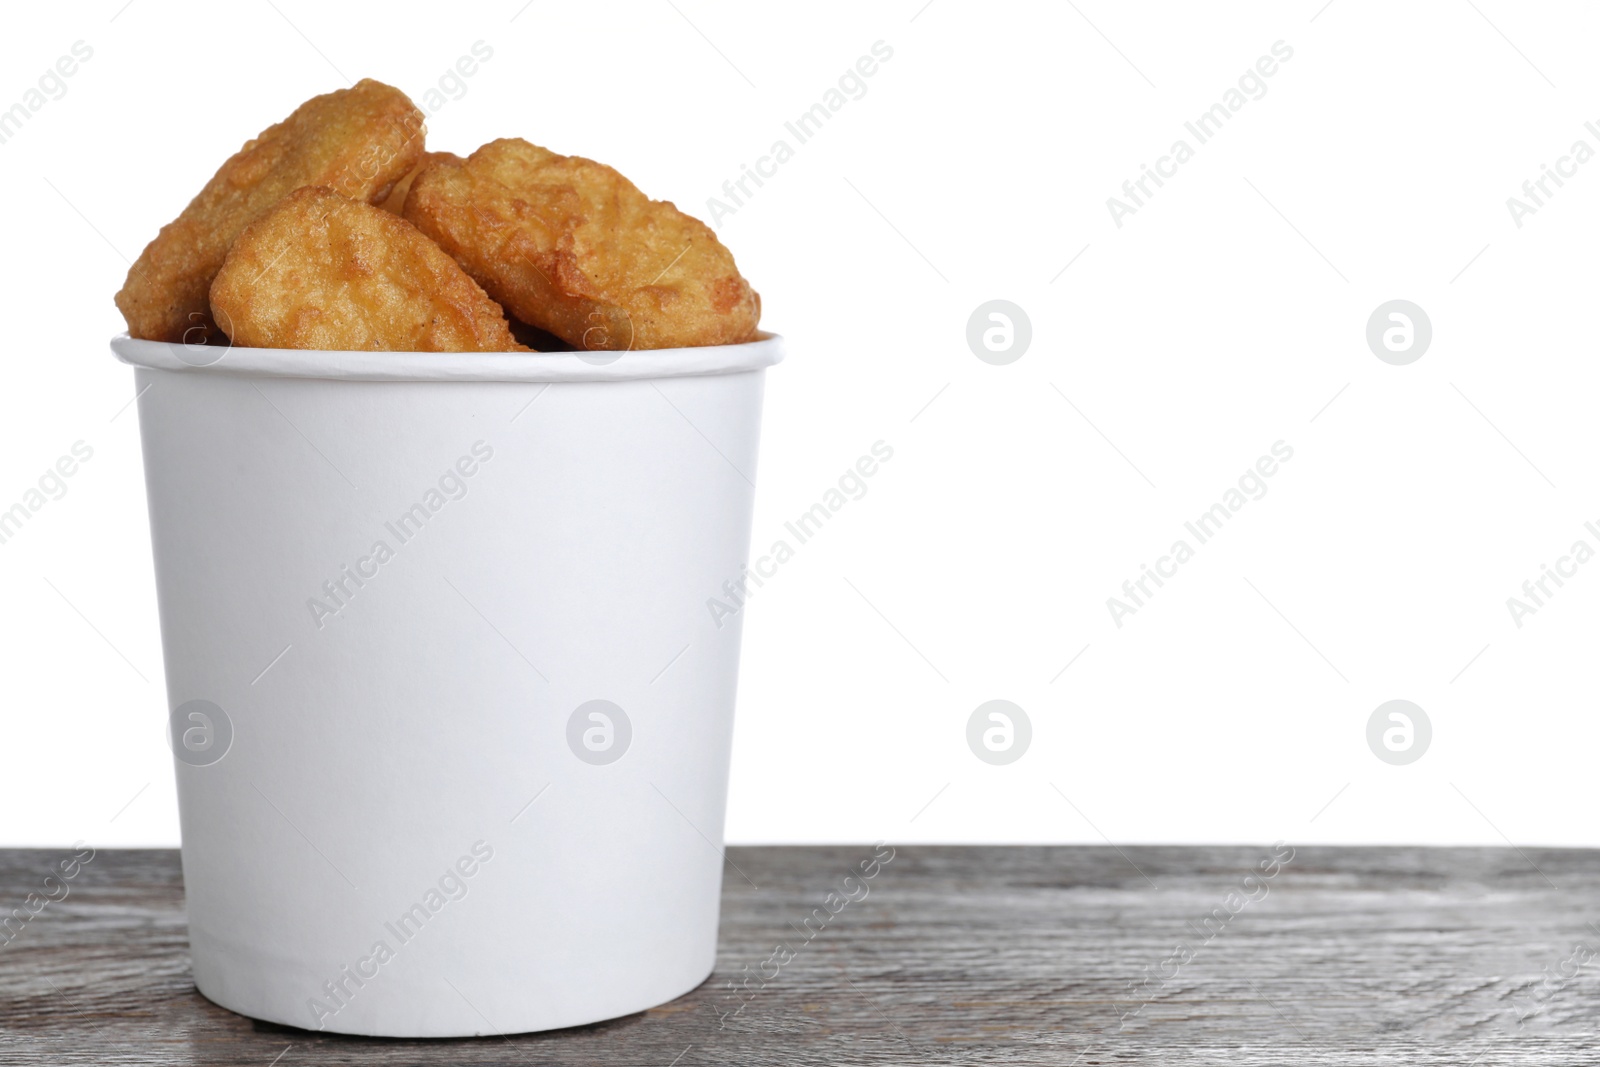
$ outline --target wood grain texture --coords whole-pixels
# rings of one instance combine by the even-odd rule
[[[610,1023],[550,1033],[463,1041],[385,1041],[329,1036],[253,1022],[207,1003],[190,982],[178,856],[172,851],[101,851],[73,882],[70,897],[47,906],[0,950],[0,1062],[8,1065],[601,1064],[694,1067],[698,1065],[945,1063],[1072,1064],[1585,1064],[1600,1058],[1600,852],[1587,850],[1304,848],[1278,874],[1244,888],[1243,878],[1272,853],[1267,848],[904,847],[870,884],[868,896],[849,904],[808,939],[804,922],[870,847],[730,848],[717,974],[679,1001]],[[21,905],[65,852],[0,850],[0,916]],[[794,958],[763,967],[781,941]],[[1258,897],[1229,914],[1233,891]],[[729,986],[763,970],[776,977],[750,979],[743,995]]]

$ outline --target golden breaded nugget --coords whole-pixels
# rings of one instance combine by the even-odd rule
[[[444,251],[398,216],[324,188],[308,187],[292,193],[247,227],[236,239],[210,289],[211,308],[236,346],[339,350],[432,351],[528,351],[513,339],[501,310]]]
[[[465,161],[460,156],[447,152],[427,152],[413,170],[396,183],[389,195],[376,206],[398,215],[403,215],[404,204],[413,181],[419,173],[433,163],[442,162],[452,162],[458,164]]]
[[[219,339],[209,313],[208,291],[232,243],[248,223],[294,190],[307,185],[325,186],[347,196],[371,202],[385,198],[394,184],[414,168],[423,154],[424,116],[401,91],[367,78],[350,88],[309,99],[284,121],[270,127],[228,159],[177,219],[163,228],[134,264],[116,300],[133,337],[196,344]]]
[[[575,346],[593,350],[645,349],[738,343],[752,338],[759,319],[759,298],[738,271],[731,255],[707,226],[666,202],[652,201],[614,169],[583,158],[562,156],[519,139],[500,139],[485,145],[462,163],[442,162],[427,166],[413,183],[404,208],[405,217],[441,246],[518,319],[553,333]]]

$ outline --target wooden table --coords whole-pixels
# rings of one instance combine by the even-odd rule
[[[250,1021],[212,1005],[191,986],[178,858],[172,851],[102,851],[79,874],[67,899],[48,905],[0,950],[0,1063],[9,1065],[598,1064],[640,1065],[897,1063],[1120,1064],[1600,1064],[1600,850],[1302,848],[1270,876],[1271,847],[902,847],[869,885],[868,896],[848,904],[808,941],[800,928],[868,846],[729,849],[718,973],[675,1003],[604,1024],[542,1034],[457,1041],[382,1041],[323,1035]],[[63,852],[0,850],[0,915],[21,904]],[[727,983],[764,971],[775,976],[735,995]],[[780,969],[768,963],[780,941],[794,952]]]

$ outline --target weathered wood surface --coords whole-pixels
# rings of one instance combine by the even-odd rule
[[[101,851],[77,878],[69,898],[49,905],[0,950],[0,1062],[8,1065],[601,1064],[624,1065],[950,1063],[1069,1064],[1594,1064],[1600,1056],[1600,852],[1526,849],[1302,848],[1275,877],[1240,888],[1269,848],[902,847],[858,902],[849,904],[808,944],[796,929],[869,847],[732,848],[729,858],[756,886],[728,869],[718,970],[712,980],[675,1003],[612,1022],[568,1031],[467,1041],[381,1041],[322,1035],[252,1022],[208,1003],[190,984],[178,857],[171,851]],[[65,852],[0,851],[0,915],[19,905]],[[740,1001],[725,983],[759,971],[780,941],[796,951],[775,977]],[[1223,923],[1214,916],[1235,889],[1258,896]]]

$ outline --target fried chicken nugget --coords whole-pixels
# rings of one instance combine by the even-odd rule
[[[292,191],[307,185],[326,186],[346,196],[371,202],[385,198],[395,183],[415,168],[423,153],[423,115],[400,90],[366,78],[352,87],[309,99],[284,121],[268,128],[225,162],[197,196],[144,250],[115,299],[134,338],[195,343],[221,340],[209,313],[208,291],[232,243],[245,226]]]
[[[403,215],[403,209],[410,187],[417,176],[422,170],[435,163],[448,162],[459,164],[465,161],[459,155],[447,152],[427,152],[413,170],[396,183],[389,195],[376,205],[397,215]]]
[[[545,330],[580,348],[595,350],[645,349],[738,343],[750,339],[759,321],[760,299],[738,271],[731,255],[707,226],[663,201],[652,201],[613,168],[582,158],[562,156],[519,139],[499,139],[483,146],[461,164],[446,161],[427,166],[412,185],[404,209],[405,217],[441,246],[518,319]]]
[[[211,309],[237,346],[339,350],[427,351],[529,351],[513,339],[502,311],[443,250],[398,216],[318,186],[298,189],[244,229],[234,243],[210,289]]]

